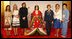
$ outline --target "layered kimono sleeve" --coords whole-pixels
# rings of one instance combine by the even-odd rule
[[[32,14],[35,12],[32,12],[31,17],[31,21],[34,15]]]
[[[42,17],[42,13],[40,11],[40,18],[43,19]]]

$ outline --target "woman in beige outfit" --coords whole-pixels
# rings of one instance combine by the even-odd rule
[[[10,8],[10,5],[7,5],[6,8],[4,15],[5,15],[5,26],[7,29],[7,36],[10,36],[11,35],[9,29],[11,28],[12,16]]]

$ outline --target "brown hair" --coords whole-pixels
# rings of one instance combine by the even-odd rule
[[[49,3],[47,6],[47,9],[49,5],[51,8],[51,5]]]
[[[18,10],[17,5],[15,3],[13,6],[13,12],[14,10],[14,6],[16,6],[16,10]]]
[[[9,7],[9,13],[11,10],[10,9],[10,5],[7,5],[6,8],[5,12],[6,10],[7,12],[7,7]]]
[[[24,3],[26,8],[26,3],[24,1],[22,4],[22,8]]]
[[[58,4],[56,4],[55,7],[58,5],[60,8],[60,5]]]

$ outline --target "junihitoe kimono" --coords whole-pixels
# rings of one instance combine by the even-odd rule
[[[31,31],[27,31],[30,32],[25,35],[33,35],[35,32],[37,35],[36,31],[41,35],[46,35],[45,29],[43,29],[44,27],[43,23],[44,24],[42,20],[42,14],[39,10],[37,11],[33,11],[33,13],[31,15],[31,21],[29,27],[30,25],[31,30],[29,29]]]

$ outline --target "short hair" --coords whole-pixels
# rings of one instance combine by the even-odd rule
[[[56,4],[55,7],[58,5],[60,8],[60,5],[58,4]]]
[[[22,4],[22,8],[24,3],[26,8],[26,3],[24,1]]]
[[[67,8],[67,4],[65,3],[63,3],[62,7],[64,4]]]
[[[51,8],[51,5],[49,3],[47,6],[47,9],[49,5]]]
[[[39,6],[37,5],[35,5],[34,9],[35,11],[37,6],[39,11]]]

